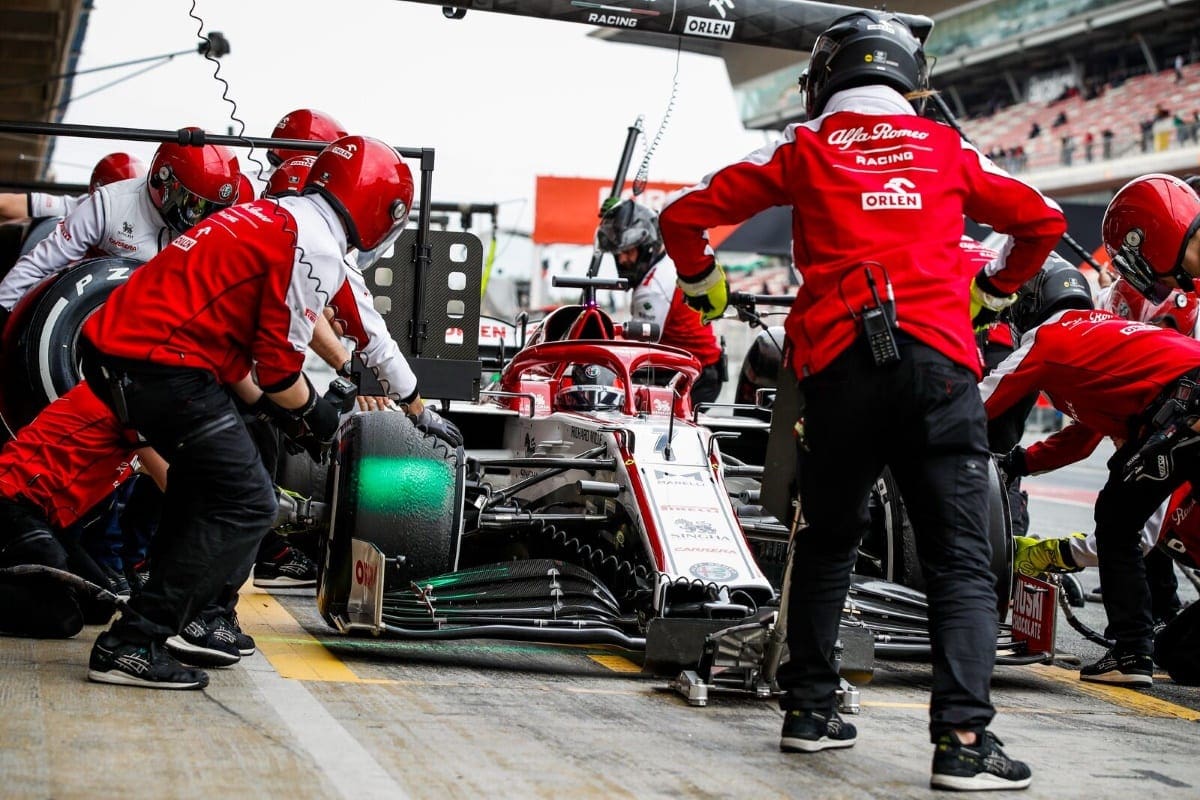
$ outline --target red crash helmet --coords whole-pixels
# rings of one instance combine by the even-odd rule
[[[305,184],[309,173],[316,159],[316,154],[291,157],[284,161],[271,175],[263,192],[263,197],[281,197],[300,194],[301,190]]]
[[[1182,263],[1187,243],[1200,227],[1200,197],[1183,181],[1167,174],[1149,174],[1130,181],[1114,195],[1105,213],[1102,226],[1104,244],[1117,271],[1148,299],[1158,305],[1167,299],[1172,289],[1161,282],[1161,278],[1174,278],[1185,291],[1194,291],[1195,287],[1192,277],[1183,270]]]
[[[253,184],[248,175],[240,172],[236,203],[250,202],[255,199],[255,193]]]
[[[158,148],[152,161],[147,183],[151,199],[167,224],[178,233],[183,233],[206,216],[237,202],[241,181],[241,174],[236,156],[228,147],[209,144],[200,147],[173,143],[164,143]]]
[[[332,142],[348,135],[339,122],[329,115],[313,109],[298,109],[282,117],[272,132],[272,138],[327,142]],[[316,155],[316,151],[308,151],[273,148],[267,151],[267,160],[273,167],[278,167],[290,157],[306,155]]]
[[[123,152],[117,152],[106,155],[97,162],[92,172],[89,182],[89,193],[97,188],[118,181],[140,177],[146,175],[146,167],[140,159]]]
[[[1191,335],[1195,329],[1200,312],[1200,300],[1194,295],[1177,290],[1173,290],[1164,302],[1155,304],[1149,301],[1124,278],[1119,278],[1112,286],[1107,295],[1106,309],[1119,316],[1129,320],[1164,326],[1170,326],[1187,335]]]
[[[339,139],[320,152],[312,166],[302,194],[317,193],[326,199],[343,221],[350,244],[359,251],[358,261],[360,269],[370,266],[388,249],[404,229],[412,203],[414,187],[411,171],[395,151],[383,141],[361,136],[349,136]]]

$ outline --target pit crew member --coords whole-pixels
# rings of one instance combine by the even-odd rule
[[[986,535],[988,452],[985,419],[975,386],[981,371],[972,328],[992,319],[1042,263],[1066,227],[1061,210],[1031,187],[996,167],[950,128],[917,115],[929,85],[923,45],[900,19],[884,12],[860,11],[841,17],[817,39],[803,84],[809,121],[788,127],[782,138],[672,196],[660,214],[661,231],[684,293],[707,323],[727,308],[727,281],[705,238],[708,227],[739,222],[772,205],[792,206],[794,260],[803,281],[785,325],[790,365],[805,397],[804,437],[798,448],[799,495],[808,527],[792,562],[787,636],[791,658],[779,671],[785,715],[780,745],[783,750],[808,752],[854,745],[857,731],[832,708],[839,681],[832,653],[858,544],[868,527],[867,498],[884,465],[891,467],[914,523],[921,565],[928,579],[934,679],[931,704],[932,786],[965,790],[1026,787],[1032,779],[1028,766],[1006,756],[988,727],[995,713],[988,694],[997,634],[996,598]],[[964,214],[1013,237],[1001,259],[976,272],[959,247]]]
[[[388,145],[375,139],[352,135],[339,140],[318,154],[301,196],[238,205],[217,213],[171,243],[147,268],[136,271],[85,324],[81,344],[85,374],[114,414],[157,449],[170,453],[171,471],[158,538],[165,538],[144,588],[129,601],[136,613],[122,614],[94,644],[87,673],[91,680],[148,687],[195,689],[208,684],[204,671],[184,669],[159,646],[216,596],[238,565],[248,564],[275,515],[276,501],[270,478],[225,386],[258,412],[306,432],[318,444],[331,441],[338,424],[338,410],[311,387],[300,371],[315,321],[346,280],[345,256],[354,247],[361,265],[371,265],[402,232],[413,198],[411,171]],[[427,406],[421,408],[415,377],[389,336],[368,363],[387,393],[414,416],[414,421],[447,437],[456,432]]]
[[[692,309],[685,304],[683,292],[676,286],[676,269],[663,247],[657,213],[629,198],[613,205],[604,212],[597,234],[597,242],[602,251],[612,253],[616,262],[618,276],[625,279],[633,291],[630,300],[631,322],[656,324],[660,333],[657,342],[684,350],[696,357],[703,369],[690,391],[693,404],[716,401],[727,375],[724,353],[711,327],[703,324]]]
[[[81,204],[87,195],[74,196],[32,192],[27,194],[21,193],[0,193],[0,222],[16,221],[36,217],[64,217]],[[146,175],[146,167],[140,159],[123,152],[109,153],[99,160],[93,169],[88,184],[88,193],[94,192],[98,187],[124,180],[140,177]]]

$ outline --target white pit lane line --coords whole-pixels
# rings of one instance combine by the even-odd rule
[[[282,678],[261,653],[256,652],[253,656],[241,659],[241,663],[266,701],[284,722],[296,743],[308,753],[321,772],[337,789],[340,796],[350,800],[361,800],[365,798],[389,798],[393,800],[404,800],[410,796],[375,759],[328,711],[310,692],[302,681]]]

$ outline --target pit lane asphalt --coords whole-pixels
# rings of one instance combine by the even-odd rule
[[[319,619],[311,595],[245,592],[240,608],[243,626],[259,640],[260,652],[231,668],[211,671],[212,683],[204,693],[150,691],[86,683],[86,657],[98,627],[65,642],[0,639],[0,797],[108,797],[150,794],[172,797],[284,796],[288,798],[587,798],[591,797],[682,798],[916,798],[936,795],[927,788],[931,751],[926,732],[929,668],[921,663],[881,662],[874,681],[863,688],[857,747],[811,755],[780,754],[777,747],[781,713],[770,703],[719,695],[707,708],[690,708],[658,679],[643,677],[619,651],[489,641],[424,644],[338,637]],[[994,726],[1010,753],[1031,762],[1036,778],[1024,798],[1195,798],[1200,791],[1196,720],[1200,720],[1200,690],[1173,686],[1163,679],[1147,692],[1081,685],[1073,672],[1054,666],[996,668],[993,698],[1000,712]],[[1104,450],[1083,464],[1029,481],[1035,531],[1048,536],[1089,528],[1091,495],[1103,483]],[[1100,651],[1060,621],[1059,649],[1090,659]],[[1103,608],[1091,603],[1078,614],[1095,627],[1103,627]],[[1196,595],[1183,581],[1186,599]]]

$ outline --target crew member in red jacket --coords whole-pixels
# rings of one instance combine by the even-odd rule
[[[330,442],[338,424],[338,410],[309,385],[301,370],[315,321],[346,281],[345,256],[354,248],[360,265],[372,264],[401,234],[412,202],[413,186],[410,170],[390,147],[377,140],[351,135],[331,144],[317,157],[301,196],[257,201],[221,211],[178,238],[119,289],[85,325],[81,345],[84,373],[93,389],[121,420],[160,452],[169,454],[171,472],[149,580],[130,603],[136,614],[124,614],[95,641],[88,676],[102,682],[177,689],[202,688],[208,681],[203,671],[184,668],[160,646],[218,594],[232,572],[248,564],[276,512],[272,483],[226,387],[262,414],[307,431],[317,441]],[[415,376],[393,343],[370,364],[385,391],[427,428],[448,427],[429,407],[421,407]]]
[[[786,750],[812,751],[853,745],[856,733],[833,709],[838,681],[832,654],[858,543],[868,527],[867,497],[883,466],[891,466],[913,521],[929,596],[934,675],[930,731],[935,750],[931,784],[952,789],[1023,788],[1031,782],[1028,766],[1005,756],[987,727],[995,714],[988,695],[997,633],[996,599],[986,532],[988,453],[985,419],[975,386],[981,370],[972,328],[1003,308],[1017,289],[1038,269],[1066,227],[1059,207],[997,167],[948,127],[917,115],[928,86],[928,72],[921,44],[902,20],[885,12],[859,11],[839,19],[817,39],[803,85],[809,121],[786,128],[782,139],[674,194],[659,216],[663,238],[679,272],[679,285],[706,322],[720,316],[727,304],[726,279],[705,238],[707,228],[739,222],[772,205],[792,206],[794,259],[803,281],[785,326],[791,362],[806,402],[798,467],[800,499],[808,526],[793,558],[788,625],[790,660],[779,672],[785,716],[780,746]],[[960,248],[964,214],[1012,237],[1011,246],[994,262],[976,271]]]
[[[726,377],[723,352],[711,327],[703,325],[693,310],[685,304],[682,291],[676,285],[677,277],[675,267],[663,248],[657,213],[631,199],[617,203],[604,212],[597,234],[599,249],[613,254],[619,277],[626,279],[632,291],[630,302],[631,321],[657,325],[660,333],[658,343],[679,348],[695,356],[702,366],[702,372],[693,385],[691,393],[693,404],[716,401]]]
[[[159,455],[124,432],[112,412],[96,397],[86,382],[81,382],[40,413],[31,423],[21,428],[0,452],[0,568],[33,564],[68,570],[102,586],[106,584],[104,575],[77,543],[67,539],[63,533],[89,515],[138,470],[148,472],[160,487],[165,484],[166,466]],[[0,634],[40,637],[74,636],[85,623],[84,604],[71,587],[51,578],[5,575],[0,581]],[[113,610],[109,605],[104,619],[91,622],[107,621]]]
[[[995,416],[1032,391],[1044,391],[1055,407],[1077,421],[1054,439],[1055,447],[1032,448],[1023,454],[1020,472],[1037,472],[1074,459],[1074,454],[1090,451],[1106,435],[1121,443],[1109,464],[1109,477],[1097,498],[1094,515],[1102,597],[1115,645],[1101,659],[1080,669],[1081,680],[1147,687],[1153,683],[1151,604],[1142,555],[1140,531],[1156,508],[1183,482],[1200,479],[1200,436],[1192,428],[1200,417],[1200,341],[1150,324],[1123,319],[1105,311],[1067,311],[1056,315],[1023,337],[1021,347],[982,382],[980,389],[989,416]]]

